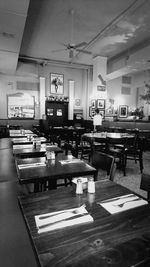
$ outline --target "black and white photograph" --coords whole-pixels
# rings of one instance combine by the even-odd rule
[[[0,267],[150,267],[150,0],[14,0],[0,0],[0,216]]]
[[[97,102],[97,108],[100,109],[104,109],[105,107],[105,100],[103,99],[98,99]]]

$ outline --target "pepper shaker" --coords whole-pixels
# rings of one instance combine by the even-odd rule
[[[93,178],[91,178],[93,177],[89,178],[88,183],[88,193],[95,193],[95,183]]]
[[[77,179],[76,193],[77,194],[83,194],[82,181],[81,179]]]

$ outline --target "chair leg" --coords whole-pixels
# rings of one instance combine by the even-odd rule
[[[139,156],[140,170],[142,174],[143,171],[143,158],[141,153]]]

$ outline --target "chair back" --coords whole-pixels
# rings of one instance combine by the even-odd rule
[[[107,172],[107,175],[110,180],[113,180],[114,176],[114,157],[105,153],[98,151],[93,151],[91,158],[91,165],[97,169],[99,170],[103,170]]]
[[[148,199],[150,202],[150,174],[142,173],[141,177],[141,181],[140,188],[141,189],[145,191],[147,191],[148,195]]]

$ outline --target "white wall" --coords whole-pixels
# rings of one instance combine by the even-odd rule
[[[115,107],[118,108],[120,104],[121,105],[128,105],[130,107],[136,107],[136,90],[133,85],[133,81],[130,86],[131,88],[131,94],[129,95],[125,95],[121,93],[122,83],[122,77],[120,77],[115,79],[114,79],[107,82],[107,89],[108,99],[114,99],[115,103]]]

